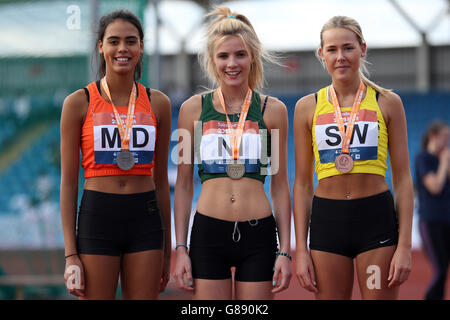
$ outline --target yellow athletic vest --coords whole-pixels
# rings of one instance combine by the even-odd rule
[[[361,104],[355,124],[349,148],[349,152],[354,161],[354,166],[350,173],[366,173],[382,175],[384,178],[387,167],[387,155],[388,137],[387,128],[376,98],[376,91],[371,87],[367,86],[366,95]],[[334,108],[327,95],[328,86],[320,90],[317,95],[317,103],[313,119],[312,134],[312,141],[315,160],[315,170],[319,180],[328,177],[342,174],[335,168],[335,159],[341,152],[342,141],[337,123],[335,119]],[[345,125],[347,123],[352,109],[351,106],[340,108]]]

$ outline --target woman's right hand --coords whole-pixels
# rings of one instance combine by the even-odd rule
[[[78,255],[67,257],[66,261],[66,265],[65,269],[64,278],[66,285],[66,287],[69,293],[78,297],[84,297],[85,295],[84,269],[81,261]]]
[[[311,292],[317,293],[318,291],[315,277],[315,273],[313,263],[309,251],[303,251],[301,252],[297,252],[296,261],[296,275],[301,286],[305,289]]]
[[[192,291],[194,290],[193,286],[193,282],[191,265],[191,261],[186,249],[181,247],[176,250],[176,262],[174,274],[177,284],[178,288],[188,291]]]

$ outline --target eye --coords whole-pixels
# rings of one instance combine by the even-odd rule
[[[114,45],[116,45],[120,42],[117,40],[111,40],[110,39],[109,44]]]

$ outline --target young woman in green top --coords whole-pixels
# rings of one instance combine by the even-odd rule
[[[180,132],[178,173],[174,200],[177,256],[174,276],[179,287],[194,293],[194,299],[265,299],[272,299],[274,293],[287,289],[291,277],[290,252],[290,227],[291,213],[290,198],[286,166],[288,120],[286,106],[275,98],[266,96],[254,91],[262,87],[263,81],[262,59],[265,54],[251,24],[245,16],[231,12],[227,7],[218,7],[206,16],[216,18],[209,24],[206,51],[203,56],[203,66],[208,76],[219,88],[204,95],[196,95],[184,102],[181,108],[178,123]],[[187,241],[193,194],[193,177],[194,159],[198,160],[202,189],[198,202],[191,232],[189,249]],[[271,196],[274,213],[264,190],[264,178],[271,174]],[[235,291],[233,292],[231,267],[235,267]],[[267,164],[269,155],[271,159],[269,171]],[[277,231],[279,240],[279,252],[277,246]]]

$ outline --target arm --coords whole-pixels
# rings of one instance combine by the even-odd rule
[[[445,185],[446,180],[449,175],[450,177],[449,164],[450,154],[447,148],[441,152],[439,160],[439,164],[438,168],[436,172],[431,171],[425,175],[422,179],[423,184],[430,194],[435,195],[439,195],[442,191]]]
[[[156,193],[161,212],[165,233],[165,237],[163,279],[160,291],[163,291],[169,279],[171,251],[172,247],[171,242],[171,215],[170,192],[168,177],[168,164],[169,144],[171,129],[171,106],[169,98],[158,90],[152,90],[152,102],[153,109],[157,118],[157,139],[155,147],[155,162],[153,170],[153,177],[156,188]]]
[[[314,95],[309,95],[297,101],[294,117],[295,160],[295,177],[293,191],[293,200],[294,218],[296,238],[296,274],[302,287],[313,292],[317,292],[315,285],[315,275],[314,270],[307,246],[307,240],[314,188],[313,171],[314,156],[311,144],[312,138],[312,121],[316,104]]]
[[[264,120],[270,130],[272,138],[275,138],[272,142],[272,150],[274,145],[279,145],[275,150],[279,152],[276,155],[272,152],[273,168],[278,168],[277,172],[272,172],[270,190],[274,213],[276,219],[280,245],[280,252],[290,253],[291,210],[291,204],[287,171],[287,147],[288,125],[288,116],[286,107],[281,101],[270,98],[267,107]],[[291,267],[287,257],[279,256],[276,261],[274,279],[275,283],[279,283],[279,286],[273,290],[274,294],[288,288],[291,276]],[[279,271],[282,275],[281,281],[277,281]],[[276,139],[277,134],[279,139]]]
[[[78,90],[66,98],[64,102],[61,116],[60,125],[61,145],[60,143],[61,162],[60,208],[62,228],[64,236],[65,256],[71,255],[77,253],[76,240],[76,222],[78,191],[79,155],[82,123],[88,108],[88,104],[85,94],[83,90]],[[73,255],[66,260],[66,266],[71,265],[78,265],[82,268],[78,255]],[[83,291],[69,290],[69,292],[78,296],[83,295]],[[84,286],[84,281],[82,276],[82,289]],[[65,274],[65,280],[67,281],[68,274]]]
[[[194,150],[194,121],[199,119],[201,111],[201,100],[200,96],[195,96],[184,102],[181,107],[178,120],[178,131],[179,135],[178,150],[178,167],[174,201],[175,228],[176,236],[176,244],[182,244],[187,245],[187,239],[189,222],[192,206],[193,191],[194,187],[193,182]],[[192,281],[191,266],[189,257],[187,253],[187,249],[183,247],[177,247],[177,257],[175,271],[175,276],[178,286],[183,289],[191,291],[193,289],[190,284]]]
[[[413,209],[413,201],[414,197],[412,180],[409,165],[409,157],[407,140],[406,119],[402,102],[399,96],[393,93],[384,96],[380,96],[379,103],[385,116],[389,140],[389,151],[391,166],[394,195],[399,224],[399,238],[397,248],[392,261],[389,280],[393,280],[389,283],[389,287],[401,284],[406,280],[409,274],[411,266],[411,258],[410,254],[411,248],[412,219]]]

